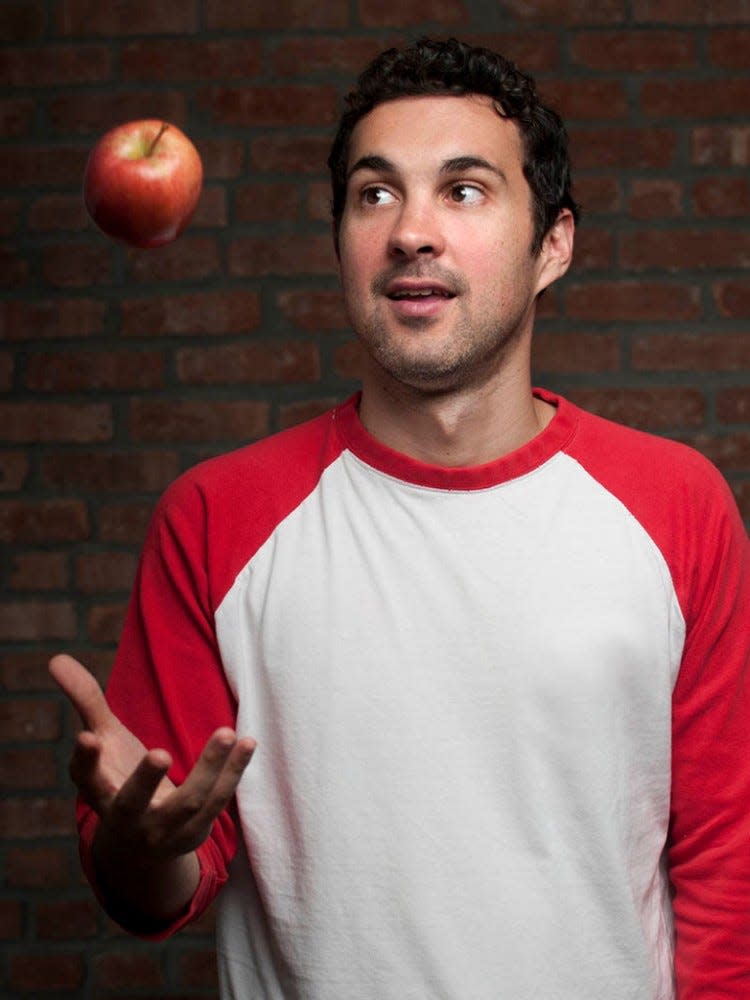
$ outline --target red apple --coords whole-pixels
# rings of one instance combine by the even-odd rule
[[[173,241],[184,229],[193,213],[201,191],[203,171],[199,154],[188,137],[176,126],[157,120],[139,120],[120,125],[105,134],[97,143],[89,156],[84,178],[84,199],[87,210],[96,224],[109,236],[137,247],[157,247]]]

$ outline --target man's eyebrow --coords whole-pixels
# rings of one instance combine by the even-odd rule
[[[506,176],[504,172],[500,167],[481,157],[473,155],[463,155],[448,159],[441,164],[440,172],[443,174],[449,174],[460,173],[477,168],[487,170],[505,180]]]
[[[370,170],[383,173],[395,173],[397,169],[394,163],[381,155],[374,154],[364,156],[357,160],[349,169],[347,173],[347,181],[356,172],[360,170]]]

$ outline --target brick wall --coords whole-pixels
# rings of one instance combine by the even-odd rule
[[[75,720],[46,680],[46,658],[64,647],[106,678],[147,518],[158,493],[182,470],[200,459],[316,413],[356,387],[357,360],[339,300],[328,227],[325,156],[339,100],[355,71],[382,46],[423,32],[454,33],[501,49],[532,71],[569,122],[579,197],[586,210],[572,273],[543,299],[536,343],[537,380],[608,416],[692,442],[721,466],[750,520],[750,180],[750,8],[745,0],[507,0],[275,0],[4,0],[0,10],[0,219],[0,603],[1,833],[0,990],[5,997],[214,997],[211,915],[166,946],[144,944],[125,937],[101,915],[78,872],[66,762]],[[172,119],[192,136],[205,160],[206,186],[194,222],[178,243],[158,251],[130,251],[106,241],[87,220],[79,196],[86,155],[98,135],[119,121],[145,116]]]

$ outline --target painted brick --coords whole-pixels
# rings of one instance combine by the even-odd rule
[[[692,202],[695,214],[700,216],[721,217],[740,217],[750,215],[750,182],[745,176],[737,177],[703,177],[695,183],[692,190]]]
[[[192,34],[200,27],[197,0],[162,0],[157,4],[145,4],[138,0],[120,0],[116,3],[101,3],[97,0],[62,0],[57,4],[56,21],[58,30],[62,36],[77,37],[104,36],[113,37],[149,34]]]
[[[87,539],[89,532],[87,508],[79,499],[19,500],[10,500],[0,500],[0,541],[24,544],[79,541]]]
[[[21,88],[32,87],[36,88],[77,84],[105,82],[111,80],[113,69],[112,52],[108,46],[96,44],[75,46],[53,45],[36,46],[29,48],[6,48],[0,52],[0,75],[6,86]]]
[[[111,351],[105,352],[71,351],[63,353],[46,353],[33,355],[29,360],[26,373],[26,384],[28,388],[38,391],[64,392],[141,389],[157,389],[164,385],[164,354],[154,351]]]
[[[106,404],[76,404],[44,402],[0,402],[0,440],[31,443],[40,442],[101,442],[109,440],[112,435],[112,418],[111,407]]]
[[[568,287],[565,292],[566,314],[572,318],[589,321],[634,322],[657,320],[697,320],[702,314],[700,291],[697,286],[648,281],[603,281],[598,283],[575,284]]]
[[[122,302],[122,334],[126,336],[185,335],[231,335],[245,333],[257,328],[260,321],[260,300],[257,292],[240,289],[232,289],[179,295],[159,295],[147,298],[128,298]]]
[[[0,450],[0,492],[17,491],[23,487],[29,473],[29,463],[26,455],[17,451]]]
[[[42,940],[68,940],[78,938],[90,938],[95,936],[99,929],[99,909],[94,899],[72,899],[68,900],[38,903],[35,908],[35,924],[38,937]]]
[[[570,129],[570,142],[571,158],[575,169],[615,167],[621,169],[667,168],[673,164],[677,145],[677,134],[674,130],[663,128],[608,127],[578,127]]]
[[[745,167],[750,166],[750,126],[742,125],[719,125],[693,128],[691,134],[691,146],[693,163],[699,166],[728,166]]]
[[[218,124],[242,127],[308,126],[329,125],[334,122],[338,106],[338,97],[335,88],[327,86],[281,86],[229,87],[212,87],[199,90],[196,98],[198,106],[207,113],[212,121]]]
[[[11,341],[38,339],[49,339],[88,337],[102,332],[107,310],[107,303],[91,299],[49,299],[32,302],[10,300],[0,303],[0,338]]]
[[[724,423],[735,424],[747,424],[750,419],[750,388],[746,386],[724,388],[718,391],[716,397],[716,411],[718,419]]]
[[[202,401],[134,400],[130,407],[130,429],[132,440],[139,441],[202,442],[224,440],[240,442],[261,437],[269,431],[269,408],[267,403],[246,400],[234,401]]]
[[[262,277],[272,275],[331,275],[336,273],[336,260],[330,235],[290,235],[272,237],[251,237],[234,240],[228,247],[227,256],[229,273],[236,277]]]
[[[698,389],[682,387],[615,388],[609,387],[605,389],[583,389],[573,388],[567,391],[569,398],[577,404],[606,418],[634,427],[656,431],[682,427],[701,427],[705,417],[705,395]]]
[[[41,837],[70,836],[75,832],[74,805],[72,798],[46,797],[30,797],[16,798],[8,797],[0,802],[0,826],[6,839],[30,840]]]
[[[75,579],[78,589],[84,593],[99,593],[117,591],[129,592],[135,577],[138,559],[135,554],[115,550],[78,555],[75,560]]]
[[[570,43],[571,58],[574,63],[589,69],[600,70],[610,73],[620,70],[628,73],[690,68],[696,64],[696,40],[690,33],[673,30],[638,31],[633,29],[616,32],[581,32],[571,38]]]
[[[20,641],[37,641],[50,639],[70,639],[76,635],[77,621],[75,607],[72,601],[10,601],[0,602],[0,639],[11,642]]]
[[[0,750],[0,788],[8,791],[55,789],[59,778],[56,757],[52,749],[34,748]]]
[[[214,277],[220,272],[220,261],[217,243],[214,238],[205,236],[196,237],[183,235],[180,239],[155,251],[151,250],[128,250],[129,275],[133,280],[143,283],[179,282],[197,280]]]
[[[64,135],[89,135],[96,138],[118,124],[143,118],[158,118],[183,127],[187,117],[185,95],[173,89],[148,91],[139,90],[130,92],[119,89],[113,92],[74,92],[52,96],[47,103],[47,114],[54,131]]]
[[[280,292],[277,297],[278,305],[285,317],[293,324],[301,329],[313,332],[319,332],[323,330],[342,330],[348,328],[348,322],[342,296],[339,291],[323,291],[312,288],[295,289]]]
[[[750,279],[719,282],[714,285],[714,296],[719,310],[722,315],[733,318],[745,318],[750,317]]]
[[[572,333],[537,331],[534,335],[532,347],[532,363],[535,371],[554,373],[591,373],[617,370],[619,363],[619,339],[615,333],[602,334],[586,333],[578,331]]]
[[[729,268],[750,268],[750,233],[733,229],[712,230],[680,228],[672,230],[640,230],[623,234],[620,239],[620,260],[623,267],[633,270],[655,269],[676,271],[681,270]]]
[[[235,193],[233,220],[242,223],[253,223],[295,220],[299,215],[300,205],[300,190],[297,184],[285,182],[276,183],[256,183],[242,186]]]
[[[205,0],[206,23],[209,30],[278,29],[288,30],[296,28],[315,29],[344,28],[349,22],[349,5],[347,0],[281,0],[273,4],[249,3],[244,0]]]
[[[744,368],[750,368],[750,339],[745,332],[725,331],[721,334],[675,333],[652,333],[639,335],[633,341],[631,358],[634,368],[656,371],[695,371],[700,372],[723,371],[738,371]]]
[[[176,352],[176,364],[178,377],[183,383],[202,385],[248,383],[292,383],[316,381],[320,378],[320,360],[317,346],[309,341],[276,341],[205,348],[185,348]]]
[[[44,484],[59,490],[98,493],[160,493],[179,475],[179,458],[175,452],[156,450],[126,452],[55,452],[44,456],[41,461],[41,477]]]
[[[470,18],[463,0],[412,0],[407,4],[394,0],[358,0],[359,17],[364,27],[406,27],[426,22],[450,25],[463,24]]]
[[[708,44],[708,54],[711,61],[718,66],[745,71],[750,63],[750,30],[737,28],[715,30],[709,35]]]
[[[13,889],[63,888],[71,883],[69,856],[67,850],[60,847],[42,846],[44,847],[9,847],[5,854],[5,872],[6,884]]]
[[[68,559],[66,552],[53,552],[33,551],[17,553],[12,556],[9,578],[10,587],[17,591],[54,590],[64,589],[69,584]]]
[[[638,219],[663,218],[674,218],[684,215],[684,189],[680,182],[666,178],[637,178],[632,181],[631,196],[628,203],[628,211],[631,216]]]
[[[255,77],[262,71],[262,50],[260,41],[248,38],[236,39],[199,40],[180,38],[173,38],[166,46],[163,41],[144,40],[126,44],[120,55],[120,73],[123,79],[144,81],[157,80],[172,83],[179,80],[189,81],[218,78],[226,79]]]
[[[55,992],[67,992],[78,989],[84,984],[84,964],[82,956],[78,954],[57,954],[27,953],[18,955],[12,955],[9,960],[10,969],[9,980],[12,988],[19,994],[38,992],[54,995]]]
[[[750,101],[750,79],[738,78],[730,79],[717,78],[706,80],[649,80],[642,85],[640,103],[645,114],[658,118],[709,118],[745,115]]]

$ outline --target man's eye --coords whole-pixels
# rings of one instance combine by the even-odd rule
[[[456,184],[451,187],[450,192],[450,197],[452,201],[465,204],[471,204],[479,202],[482,198],[482,192],[479,188],[469,184]]]
[[[391,203],[395,197],[386,189],[382,187],[374,186],[365,189],[362,194],[362,202],[367,205],[379,205]]]

